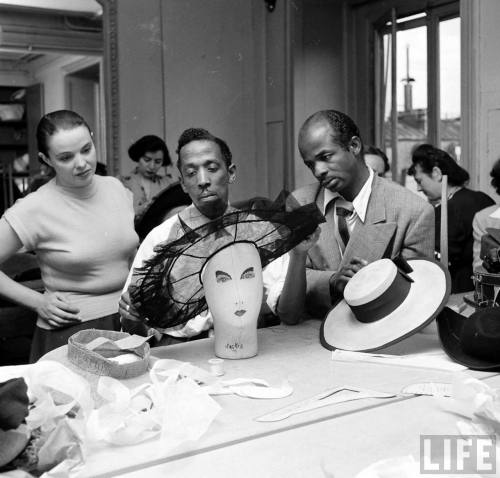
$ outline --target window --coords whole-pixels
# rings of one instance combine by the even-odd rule
[[[393,10],[391,20],[377,30],[378,51],[377,106],[379,112],[377,128],[377,142],[383,145],[391,162],[392,178],[400,182],[405,182],[406,170],[411,164],[411,152],[417,144],[430,143],[448,152],[459,161],[460,157],[460,21],[458,14],[458,5],[454,3],[446,7],[427,11],[403,18],[397,18],[397,12]],[[393,28],[393,18],[397,20]]]

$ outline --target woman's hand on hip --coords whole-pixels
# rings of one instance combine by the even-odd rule
[[[81,322],[81,320],[77,314],[81,311],[76,307],[74,306],[65,299],[61,293],[57,292],[51,292],[43,294],[42,304],[36,309],[38,316],[53,328],[61,328],[70,326]]]

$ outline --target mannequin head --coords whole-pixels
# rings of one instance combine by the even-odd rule
[[[213,317],[215,333],[215,352],[217,356],[224,358],[244,358],[256,355],[257,351],[257,338],[256,334],[257,322],[261,306],[263,291],[261,262],[257,249],[252,243],[244,242],[238,242],[225,247],[219,251],[208,260],[201,274],[206,300]]]

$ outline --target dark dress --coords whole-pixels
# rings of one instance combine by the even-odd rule
[[[473,290],[472,272],[473,252],[473,236],[472,223],[474,215],[479,211],[494,204],[494,201],[485,193],[478,191],[474,191],[466,188],[462,188],[456,192],[448,201],[448,253],[449,269],[452,281],[452,293],[459,293]],[[441,208],[439,204],[435,211],[435,219],[436,223],[435,236],[435,245],[436,251],[440,251],[440,238]]]

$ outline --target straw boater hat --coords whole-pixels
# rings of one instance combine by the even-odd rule
[[[477,309],[470,317],[464,316],[447,307],[442,311],[437,320],[439,336],[445,352],[455,361],[471,369],[484,370],[500,368],[500,306]]]
[[[351,278],[345,287],[343,300],[339,301],[327,315],[321,327],[320,336],[321,343],[330,350],[339,349],[354,351],[371,351],[380,349],[404,339],[430,323],[444,306],[450,294],[450,279],[449,272],[434,260],[421,258],[405,261],[399,257],[397,261],[399,268],[391,259],[381,259],[364,267]]]
[[[287,252],[315,231],[320,222],[324,222],[324,218],[314,203],[300,207],[287,193],[282,193],[275,202],[263,198],[259,198],[248,201],[245,207],[231,210],[222,216],[194,229],[182,223],[185,234],[175,241],[161,243],[155,249],[155,255],[140,268],[135,268],[129,289],[132,303],[148,326],[161,330],[185,323],[207,308],[200,275],[207,261],[221,249],[235,243],[245,242],[254,244],[258,251],[263,267]]]

